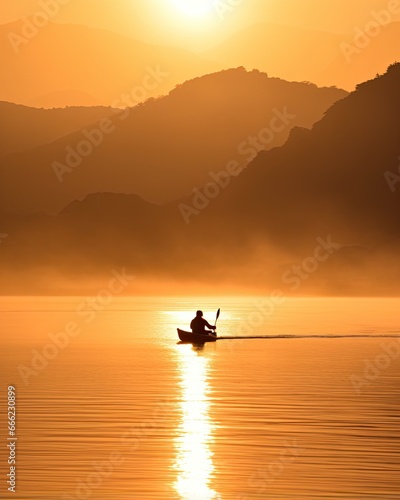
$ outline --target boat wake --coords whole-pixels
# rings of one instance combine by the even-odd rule
[[[350,338],[400,338],[400,334],[336,334],[326,335],[322,334],[308,335],[293,335],[289,334],[287,335],[283,334],[281,335],[275,335],[253,336],[221,336],[217,337],[217,340],[232,340],[255,339],[303,339],[316,338],[327,339]]]

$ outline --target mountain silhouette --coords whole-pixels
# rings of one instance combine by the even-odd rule
[[[346,98],[334,104],[312,130],[294,129],[285,145],[280,148],[261,153],[241,175],[240,180],[232,184],[202,213],[192,216],[191,224],[196,225],[199,235],[214,225],[212,221],[219,220],[218,229],[232,227],[234,221],[235,234],[247,234],[245,241],[257,241],[255,247],[259,249],[258,278],[269,280],[272,274],[270,254],[275,256],[275,272],[279,278],[279,262],[283,255],[295,262],[311,255],[316,245],[316,239],[329,236],[344,249],[334,254],[325,267],[330,268],[329,281],[343,281],[337,285],[337,293],[345,293],[344,281],[357,284],[359,293],[391,293],[398,289],[395,277],[400,277],[400,269],[397,258],[400,241],[400,224],[398,216],[400,205],[398,180],[400,163],[399,148],[400,126],[398,119],[400,104],[398,89],[400,82],[400,64],[393,64],[384,74],[362,84]],[[259,256],[265,248],[265,259]],[[280,264],[283,268],[287,265],[284,260]],[[193,200],[184,200],[189,206]],[[221,233],[216,231],[214,237]]]
[[[0,169],[1,184],[0,189],[3,207],[18,212],[45,211],[55,213],[75,199],[80,199],[91,193],[109,191],[137,195],[155,203],[164,203],[181,197],[208,182],[230,163],[235,162],[243,167],[262,149],[267,149],[284,144],[293,126],[311,127],[321,117],[331,104],[347,95],[345,91],[332,88],[318,88],[314,85],[305,83],[291,83],[265,75],[257,71],[246,72],[242,67],[197,78],[179,86],[163,98],[154,99],[112,117],[104,133],[99,132],[100,125],[96,124],[25,153],[11,155]]]
[[[400,80],[400,64],[392,64],[386,73],[359,85],[354,92],[331,106],[322,119],[309,130],[297,127],[293,129],[287,142],[278,148],[262,152],[229,184],[186,224],[181,213],[182,204],[193,205],[193,195],[163,206],[151,204],[133,194],[97,193],[70,204],[57,215],[20,215],[0,212],[0,228],[10,236],[2,242],[1,291],[9,293],[32,283],[40,273],[42,287],[54,290],[54,276],[60,290],[79,288],[82,280],[87,286],[91,278],[96,284],[107,277],[111,269],[126,267],[130,273],[137,275],[136,290],[140,291],[143,283],[157,277],[157,283],[207,283],[214,291],[221,287],[290,294],[296,292],[296,283],[301,294],[398,294],[400,226],[398,215],[400,207],[399,187],[393,179],[399,174],[400,98],[398,92]],[[293,276],[293,266],[309,268],[316,250],[324,252],[324,260],[317,264],[318,272],[308,271],[301,280]]]
[[[72,107],[65,109],[55,109],[49,110],[32,108],[5,102],[0,102],[0,122],[1,126],[0,143],[0,156],[16,152],[21,152],[41,145],[50,143],[62,137],[82,128],[114,114],[114,112],[111,108],[101,107]]]
[[[369,245],[400,236],[397,213],[400,197],[392,194],[385,174],[389,171],[396,173],[399,163],[399,148],[400,124],[397,118],[400,110],[400,99],[397,90],[400,80],[400,64],[391,65],[385,74],[359,85],[356,90],[344,99],[334,104],[311,130],[294,129],[286,144],[280,148],[260,153],[232,187],[223,192],[216,202],[218,209],[226,211],[235,218],[240,208],[240,217],[259,226],[265,217],[279,209],[279,216],[267,225],[269,238],[276,236],[279,241],[283,229],[293,237],[309,233],[313,235],[327,228],[346,239]]]

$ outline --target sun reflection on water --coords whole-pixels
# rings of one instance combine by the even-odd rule
[[[178,477],[174,487],[183,500],[219,500],[217,494],[209,485],[214,468],[212,459],[213,455],[210,448],[213,428],[209,414],[209,392],[208,373],[210,360],[199,351],[194,350],[191,346],[179,346],[182,398],[181,402],[182,418],[179,430],[179,436],[176,440],[177,454],[176,468],[178,472]]]

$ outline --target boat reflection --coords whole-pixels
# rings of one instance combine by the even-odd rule
[[[176,441],[177,455],[176,468],[178,472],[178,477],[174,487],[183,500],[218,500],[218,494],[209,487],[214,468],[211,447],[213,427],[209,415],[209,390],[208,374],[210,359],[202,353],[203,348],[187,346],[179,346],[181,380],[180,384],[182,389],[181,400],[181,422],[179,428],[179,435]]]

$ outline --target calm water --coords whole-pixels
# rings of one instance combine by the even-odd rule
[[[1,342],[1,407],[0,498],[39,499],[159,500],[344,499],[372,500],[400,499],[400,338],[399,299],[289,299],[274,308],[253,298],[198,299],[176,298],[114,298],[107,306],[96,301],[90,306],[83,298],[4,298],[0,300]],[[214,321],[216,308],[221,307],[219,336],[295,335],[300,338],[282,339],[220,340],[201,349],[177,344],[176,326],[186,327],[200,305],[209,321]],[[6,495],[5,404],[7,385],[16,385],[18,407],[17,494]],[[69,338],[64,334],[48,337],[66,329],[76,336]]]

